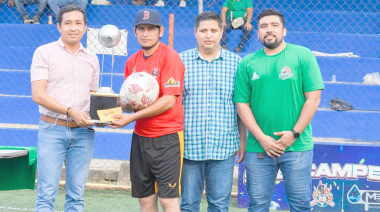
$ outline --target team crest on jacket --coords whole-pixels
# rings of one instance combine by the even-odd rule
[[[291,69],[289,67],[285,66],[285,67],[281,69],[281,73],[279,74],[279,78],[283,80],[293,77],[293,73],[291,73]]]
[[[153,75],[156,79],[159,75],[160,70],[157,68],[153,68],[152,73],[152,77]]]

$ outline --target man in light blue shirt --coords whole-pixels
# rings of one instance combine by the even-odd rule
[[[185,140],[182,176],[182,194],[181,211],[198,211],[204,187],[206,187],[208,206],[208,211],[228,211],[232,186],[235,157],[239,157],[238,163],[244,160],[247,131],[237,115],[233,100],[234,82],[236,70],[241,58],[237,55],[220,47],[220,43],[223,33],[222,22],[219,16],[213,12],[204,12],[197,17],[195,25],[195,35],[197,39],[198,47],[179,53],[186,68],[183,93],[184,117],[184,136]]]

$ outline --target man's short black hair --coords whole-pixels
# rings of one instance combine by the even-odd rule
[[[87,20],[86,13],[82,8],[77,5],[73,4],[69,4],[64,6],[60,9],[58,16],[58,24],[61,25],[62,23],[62,17],[64,13],[66,13],[74,11],[78,11],[82,13],[83,14],[84,24],[87,24]]]
[[[198,15],[195,22],[195,28],[196,30],[199,26],[201,21],[213,20],[217,22],[220,29],[221,27],[222,29],[222,21],[220,17],[217,13],[209,11],[207,11]]]
[[[284,28],[285,26],[285,20],[283,14],[277,10],[273,9],[266,9],[262,11],[258,14],[257,22],[258,26],[259,24],[260,19],[266,16],[270,16],[275,15],[279,17],[283,25]]]

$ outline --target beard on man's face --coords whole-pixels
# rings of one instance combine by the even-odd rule
[[[263,37],[265,38],[261,40],[262,44],[267,48],[270,49],[274,49],[278,47],[283,41],[283,38],[280,39],[282,40],[277,40],[277,37],[273,34],[268,34]],[[269,42],[268,42],[264,39],[268,36],[273,36],[274,38],[274,40],[273,40]]]

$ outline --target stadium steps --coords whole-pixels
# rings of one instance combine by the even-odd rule
[[[351,111],[341,112],[333,111],[325,109],[319,109],[312,120],[313,132],[314,137],[321,138],[333,138],[337,140],[342,139],[372,142],[379,142],[380,138],[378,133],[380,124],[380,112]],[[132,130],[122,130],[116,131],[107,127],[105,128],[96,128],[95,141],[95,149],[94,158],[129,160],[130,142],[131,142]],[[1,145],[17,145],[36,146],[38,129],[38,125],[3,124],[0,124],[0,137],[2,138],[0,142]]]
[[[18,70],[0,69],[0,95],[26,96],[31,96],[31,92],[30,71],[28,70]],[[113,90],[118,94],[121,86],[124,81],[124,73],[117,73],[113,75],[112,80],[113,85],[112,86]],[[105,73],[101,75],[102,77],[102,87],[111,87],[111,76],[109,73]]]
[[[357,8],[351,7],[355,1],[350,0],[343,5],[325,2],[312,3],[280,0],[272,0],[255,4],[254,16],[264,8],[283,5],[286,10],[280,10],[286,15],[288,34],[285,41],[305,46],[315,51],[330,53],[352,52],[361,58],[317,57],[325,83],[326,89],[322,94],[321,104],[312,121],[314,136],[321,138],[358,139],[370,141],[380,141],[378,133],[380,121],[379,86],[360,84],[365,74],[378,71],[380,67],[380,35],[380,24],[379,3],[369,0],[374,7],[370,8]],[[38,107],[32,100],[30,96],[30,71],[14,71],[17,70],[29,70],[34,50],[40,45],[57,40],[59,33],[55,25],[46,25],[49,12],[47,9],[41,19],[41,25],[30,25],[18,24],[23,21],[14,8],[9,8],[3,3],[0,7],[0,56],[0,65],[0,100],[3,106],[0,115],[0,141],[2,145],[35,145],[39,118]],[[133,18],[137,11],[137,7],[126,5],[109,6],[99,5],[88,5],[87,9],[88,17],[88,26],[98,28],[106,24],[113,24],[128,31],[128,50],[129,56],[140,48],[133,34]],[[196,46],[193,28],[198,9],[194,6],[184,8],[174,7],[155,8],[161,12],[164,25],[166,29],[162,41],[167,44],[168,30],[168,13],[175,13],[174,48],[180,52]],[[109,128],[101,129],[96,128],[95,149],[95,158],[122,159],[129,159],[130,138],[133,125],[128,125],[125,131],[113,131]],[[113,88],[117,93],[122,83],[125,63],[128,57],[122,56],[115,56],[114,73],[118,73],[113,79]],[[354,105],[355,110],[343,112],[331,111],[327,102],[336,96]],[[244,56],[262,47],[254,32],[249,42],[240,55]],[[229,48],[234,49],[237,44],[241,31],[235,31],[230,34]],[[218,0],[210,4],[205,4],[205,9],[220,13],[222,2]],[[111,66],[111,56],[105,56],[104,72],[109,74]],[[105,73],[102,86],[110,86],[110,76]],[[336,75],[337,83],[329,83],[333,74]],[[350,10],[356,10],[359,12],[335,11],[346,8]],[[26,7],[29,12],[35,9],[35,5],[31,5]],[[169,6],[179,2],[167,1]],[[82,41],[86,47],[86,37]],[[119,0],[111,0],[114,4]]]
[[[366,110],[379,111],[380,109],[380,85],[371,85],[360,83],[352,83],[339,80],[340,75],[337,75],[337,82],[325,81],[325,89],[322,93],[320,108],[329,108],[328,101],[336,97],[340,98],[351,103],[356,110]],[[17,101],[20,97],[20,101],[28,101],[21,104],[35,104],[30,100],[25,100],[31,98],[30,74],[29,71],[0,70],[0,95],[3,95],[3,105],[9,104],[13,101]],[[124,80],[124,74],[115,74],[112,79],[113,83],[112,87],[115,92],[118,93]],[[102,77],[102,87],[111,87],[111,75],[106,73],[101,75]]]
[[[380,58],[371,58],[361,57],[357,58],[337,57],[323,57],[317,56],[317,60],[324,80],[329,82],[332,78],[332,74],[336,76],[336,80],[340,82],[350,82],[363,83],[363,78],[367,73],[379,72],[380,68]],[[9,82],[17,81],[18,78],[14,79],[12,73],[6,71],[16,71],[20,69],[26,73],[15,73],[15,76],[20,76],[23,82],[26,76],[30,78],[29,68],[30,69],[32,59],[35,48],[29,47],[0,47],[0,52],[2,53],[2,57],[0,57],[0,64],[2,64],[0,70],[0,75],[6,77],[11,77]],[[124,74],[125,63],[128,57],[122,56],[115,56],[114,70],[112,71],[116,74]],[[111,56],[105,54],[103,73],[111,73]],[[102,59],[102,55],[98,55],[101,64]],[[247,53],[243,54],[240,54],[243,58]],[[4,85],[0,84],[0,90]],[[12,88],[17,90],[20,88]],[[21,61],[20,58],[24,58]],[[25,74],[25,76],[21,75]]]
[[[380,131],[380,111],[349,111],[341,112],[335,111],[328,109],[318,109],[318,110],[312,120],[313,136],[317,137],[328,138],[338,138],[360,140],[375,141],[379,142],[380,140],[379,129]]]
[[[312,3],[292,1],[284,1],[270,0],[272,1],[258,2],[254,3],[253,25],[256,26],[256,18],[258,13],[266,8],[278,8],[285,15],[288,31],[295,31],[325,32],[342,33],[379,34],[380,16],[379,12],[380,4],[374,0],[370,0],[366,2],[369,6],[365,8],[353,0],[350,6],[346,1],[343,5],[336,2],[331,3],[327,2],[317,2],[310,0]],[[88,26],[98,25],[113,24],[119,26],[133,27],[134,22],[133,19],[138,9],[145,8],[130,5],[132,0],[123,1],[119,0],[111,0],[111,3],[119,5],[87,5],[86,10],[88,17]],[[195,20],[198,14],[198,6],[197,1],[189,0],[187,8],[178,7],[178,0],[166,0],[167,7],[155,7],[149,6],[146,8],[154,8],[160,11],[162,15],[162,22],[166,28],[169,22],[169,18],[168,14],[175,14],[175,27],[189,27],[193,28]],[[15,7],[11,8],[7,7],[5,3],[0,6],[0,23],[22,23],[22,18],[16,11]],[[217,0],[210,2],[204,2],[204,11],[213,11],[219,14],[225,0]],[[45,25],[48,21],[48,15],[52,13],[48,8],[41,17],[41,23]],[[33,4],[26,7],[27,11],[33,14],[37,6]],[[157,0],[147,0],[147,5],[153,5]],[[53,22],[56,23],[55,17]]]
[[[330,100],[336,97],[348,102],[353,106],[355,110],[378,111],[380,112],[380,85],[370,85],[358,83],[335,83],[325,82],[325,90],[322,91],[322,95],[321,102],[319,108],[330,108],[329,103]]]
[[[366,58],[361,57],[357,58],[339,57],[322,57],[316,56],[322,75],[323,79],[326,81],[330,81],[333,75],[337,76],[336,77],[336,81],[343,82],[354,82],[361,83],[363,82],[363,78],[366,74],[375,72],[379,72],[380,68],[380,58]]]
[[[20,124],[37,125],[39,124],[40,116],[38,107],[37,103],[33,102],[33,101],[31,96],[6,96],[0,94],[1,107],[0,116],[0,123],[5,124]],[[125,129],[134,129],[134,122],[125,127]]]
[[[130,160],[130,151],[132,135],[131,130],[114,130],[110,128],[94,128],[96,132],[95,134],[94,151],[94,159],[105,159],[126,160]],[[0,124],[0,145],[5,146],[37,146],[38,130],[38,125],[25,125],[21,126],[17,124]]]
[[[349,69],[359,70],[358,73],[365,73],[358,78],[362,78],[367,73],[371,73],[379,69],[380,64],[379,60],[380,52],[380,35],[341,34],[327,33],[303,32],[289,32],[285,39],[287,42],[305,46],[314,51],[329,53],[353,52],[353,54],[361,56],[358,58],[343,58],[339,57],[329,58],[318,57],[322,71],[326,68],[331,75],[337,72],[345,72]],[[59,36],[58,30],[52,25],[33,25],[11,24],[0,24],[0,31],[3,39],[0,40],[0,59],[1,69],[14,69],[29,70],[30,66],[35,49],[39,46],[56,40]],[[179,52],[196,47],[196,40],[193,33],[192,28],[178,28],[174,34],[174,49]],[[136,41],[133,33],[129,33],[127,50],[129,56],[115,56],[114,73],[123,73],[126,60],[132,54],[141,48]],[[243,48],[243,52],[238,54],[242,57],[263,47],[256,35],[253,35],[247,45]],[[235,48],[241,35],[240,31],[232,31],[229,37],[228,47],[231,49]],[[109,72],[111,67],[111,56],[105,55],[105,72]],[[168,34],[164,34],[163,42],[167,43]],[[86,46],[87,41],[86,37],[82,39],[82,43]],[[39,33],[47,34],[44,38],[38,37]],[[101,62],[103,55],[98,55]],[[126,30],[131,32],[132,28]]]
[[[320,107],[313,120],[314,135],[318,137],[333,137],[350,139],[379,140],[380,138],[376,138],[377,134],[366,136],[364,135],[369,132],[377,132],[379,128],[380,115],[379,111],[380,99],[380,86],[376,85],[368,85],[357,83],[333,83],[325,82],[326,89],[322,92],[322,98]],[[16,124],[38,125],[39,117],[38,108],[37,104],[33,102],[31,96],[23,95],[8,95],[4,93],[0,96],[3,108],[0,113],[0,119],[3,124]],[[328,101],[337,97],[352,104],[355,110],[343,112],[331,111]],[[118,92],[117,86],[121,86],[123,75],[117,75],[114,79],[114,90]],[[352,128],[357,127],[358,122],[362,128],[357,128],[361,133],[352,132]],[[133,124],[127,126],[126,129],[133,129]],[[25,79],[27,72],[21,72]],[[109,79],[104,78],[105,83],[109,82]],[[9,86],[7,90],[12,91]],[[362,137],[357,136],[362,134]]]

